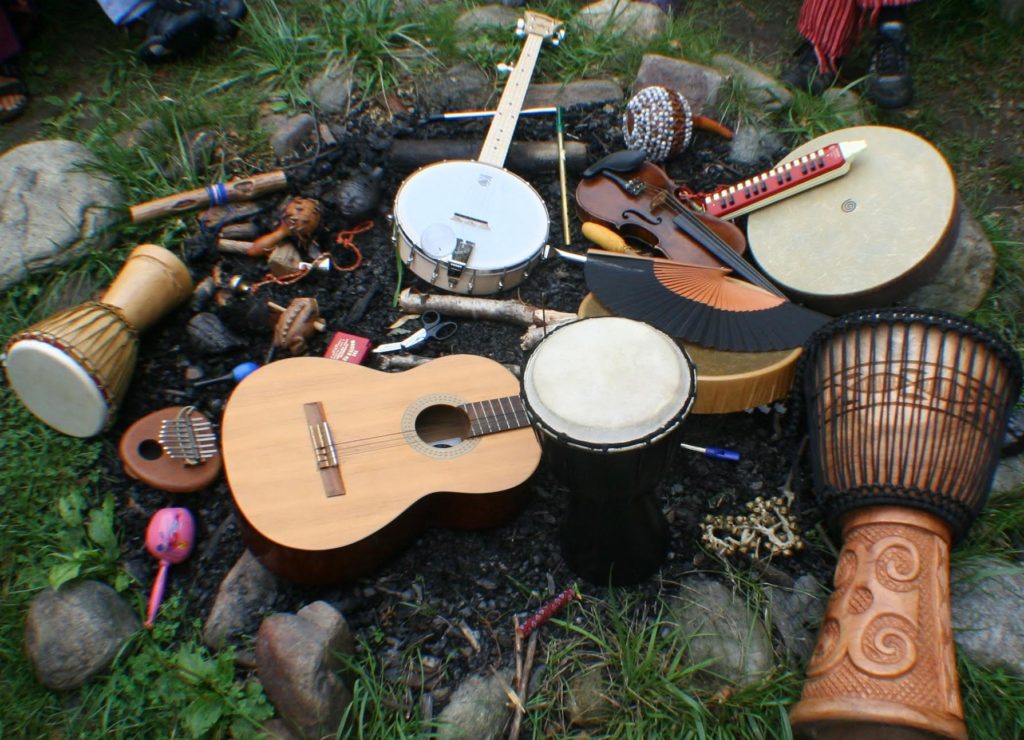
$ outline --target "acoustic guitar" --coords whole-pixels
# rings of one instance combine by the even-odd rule
[[[250,374],[235,388],[226,405],[221,428],[223,465],[248,547],[267,568],[287,579],[310,584],[337,583],[367,573],[425,526],[476,528],[495,526],[518,511],[526,495],[522,485],[538,467],[542,451],[521,402],[519,380],[498,362],[474,355],[450,355],[397,375],[321,357],[297,357],[275,361]]]

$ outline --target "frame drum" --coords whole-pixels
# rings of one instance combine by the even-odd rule
[[[661,562],[668,542],[667,526],[654,492],[675,450],[674,437],[692,407],[696,392],[696,370],[685,351],[669,336],[644,323],[619,317],[598,317],[558,326],[539,343],[525,362],[522,378],[524,405],[543,441],[545,456],[555,477],[570,490],[570,498],[561,534],[563,558],[575,572],[594,583],[622,585],[645,579]]]
[[[843,140],[863,139],[868,147],[858,155],[847,174],[748,215],[747,236],[750,254],[765,274],[788,295],[810,307],[834,315],[857,309],[886,306],[930,280],[955,245],[960,223],[955,178],[943,155],[929,142],[905,130],[882,126],[860,126],[834,131],[806,143],[786,156],[785,162]]]

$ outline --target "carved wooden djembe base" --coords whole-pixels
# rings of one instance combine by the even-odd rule
[[[865,508],[847,515],[842,522],[844,543],[835,574],[834,588],[808,670],[800,702],[793,709],[789,718],[798,736],[817,738],[967,737],[958,685],[951,622],[948,561],[951,541],[949,527],[938,517],[913,509],[887,506]]]
[[[829,525],[840,528],[844,544],[836,568],[835,583],[801,699],[790,714],[795,735],[816,738],[966,738],[956,667],[949,597],[949,552],[954,541],[963,537],[986,501],[1009,416],[1021,389],[1021,362],[1010,346],[981,327],[954,316],[911,309],[887,309],[846,315],[819,331],[807,343],[801,372],[816,495]]]

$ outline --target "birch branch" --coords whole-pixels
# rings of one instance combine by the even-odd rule
[[[497,321],[524,326],[545,326],[577,318],[576,314],[532,306],[517,300],[501,300],[451,294],[432,294],[414,293],[411,289],[407,288],[401,292],[399,299],[399,308],[407,312],[420,314],[432,310],[446,316]]]

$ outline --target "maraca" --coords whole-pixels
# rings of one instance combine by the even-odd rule
[[[158,510],[150,520],[146,533],[146,547],[150,554],[160,562],[159,567],[149,600],[145,627],[151,627],[163,598],[169,567],[184,561],[191,553],[194,542],[194,519],[189,510],[181,507],[171,507]]]
[[[256,239],[246,253],[250,256],[262,256],[270,253],[275,246],[291,235],[301,243],[308,242],[319,226],[321,217],[320,204],[314,199],[297,196],[288,201],[284,208],[283,215],[278,227],[274,230]]]

